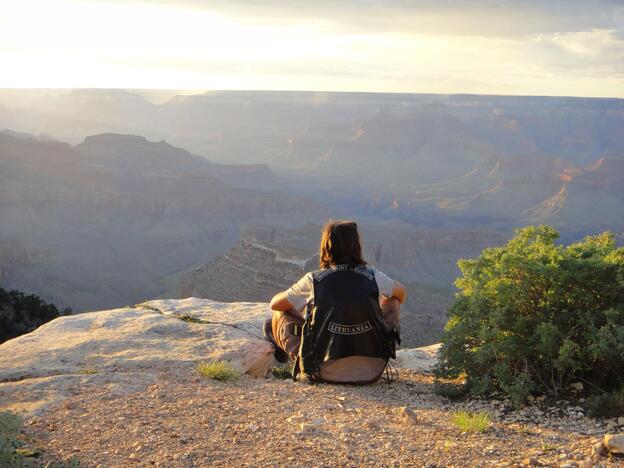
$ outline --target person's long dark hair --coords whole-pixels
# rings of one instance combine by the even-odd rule
[[[339,265],[344,264],[352,266],[364,266],[368,263],[362,258],[362,252],[357,225],[354,221],[346,220],[340,221],[330,221],[326,223],[321,232],[319,259],[320,268],[328,268],[334,265]]]

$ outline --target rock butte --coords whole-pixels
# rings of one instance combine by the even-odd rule
[[[67,397],[90,387],[107,387],[112,395],[122,395],[141,390],[156,381],[160,373],[174,373],[186,370],[200,362],[212,360],[225,360],[242,373],[255,377],[265,377],[275,363],[272,346],[262,338],[261,325],[270,314],[269,304],[248,302],[223,303],[205,299],[189,298],[150,301],[131,307],[60,317],[40,327],[31,333],[8,341],[0,346],[0,410],[16,411],[27,416],[39,414],[51,405],[60,402]],[[396,363],[398,367],[428,372],[435,363],[438,344],[424,348],[398,350]]]

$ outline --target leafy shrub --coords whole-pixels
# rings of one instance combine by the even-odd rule
[[[604,393],[600,392],[590,396],[587,400],[586,406],[592,416],[600,418],[609,418],[614,416],[612,415],[624,415],[624,384],[620,388],[609,393]]]
[[[0,467],[5,468],[28,468],[36,466],[43,466],[39,463],[31,459],[41,456],[41,450],[36,448],[24,448],[25,444],[20,436],[20,430],[22,422],[21,418],[15,413],[4,411],[0,413]],[[79,461],[73,456],[60,462],[48,462],[45,466],[51,468],[78,468],[80,465]]]
[[[522,405],[531,392],[547,392],[558,395],[573,381],[584,382],[588,393],[607,393],[624,385],[624,259],[624,249],[617,248],[614,236],[608,233],[587,237],[582,241],[567,247],[556,244],[558,233],[548,225],[520,229],[505,247],[485,249],[477,259],[458,261],[463,276],[455,281],[460,291],[450,312],[444,335],[437,372],[438,378],[454,378],[465,376],[467,389],[474,394],[486,394],[495,390],[503,391],[517,405]]]
[[[46,303],[39,297],[35,295],[28,295],[18,291],[6,291],[0,287],[0,343],[10,339],[32,331],[41,325],[57,317],[71,313],[71,309],[66,309],[61,313],[54,305]]]
[[[452,423],[464,432],[483,432],[487,429],[490,420],[488,414],[483,412],[475,413],[469,413],[465,411],[454,412],[452,416]]]
[[[238,371],[232,367],[228,362],[214,360],[206,363],[199,363],[197,366],[197,371],[201,376],[212,379],[222,381],[235,380],[240,376]]]

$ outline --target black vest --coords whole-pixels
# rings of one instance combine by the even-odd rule
[[[378,287],[372,270],[362,267],[352,267],[345,265],[339,265],[332,268],[312,272],[314,288],[314,304],[308,309],[303,327],[300,350],[293,372],[293,379],[304,376],[314,381],[320,381],[320,366],[325,361],[353,356],[373,357],[387,360],[395,357],[395,335],[388,330],[381,316]]]

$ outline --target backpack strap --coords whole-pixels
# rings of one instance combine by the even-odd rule
[[[298,354],[293,364],[292,373],[291,371],[293,381],[297,381],[300,373],[301,372],[300,367],[300,357]]]

